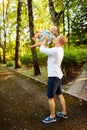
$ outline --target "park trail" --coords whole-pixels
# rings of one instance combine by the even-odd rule
[[[87,64],[84,64],[83,68],[82,66],[82,70],[80,74],[80,75],[77,76],[76,79],[66,85],[63,86],[63,89],[65,93],[72,95],[80,99],[87,101]]]
[[[84,100],[80,100],[74,96],[73,96],[69,93],[68,95],[67,91],[64,95],[66,100],[67,108],[67,113],[69,117],[69,118],[65,120],[58,117],[57,118],[57,122],[53,123],[47,124],[42,123],[43,118],[49,116],[49,109],[46,96],[46,85],[38,81],[24,75],[18,73],[12,70],[6,68],[0,65],[0,130],[87,130],[87,102]],[[56,105],[56,111],[60,111],[61,109],[59,102],[58,102],[55,97]]]

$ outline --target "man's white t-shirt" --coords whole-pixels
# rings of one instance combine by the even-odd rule
[[[48,77],[58,77],[60,80],[63,76],[63,73],[61,69],[61,64],[63,59],[64,53],[64,51],[62,47],[57,47],[47,48],[42,45],[40,47],[40,52],[48,55],[47,67],[48,69]]]

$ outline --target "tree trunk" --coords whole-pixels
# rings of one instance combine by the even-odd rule
[[[65,22],[64,17],[65,19],[64,13],[63,11],[63,34],[65,37]]]
[[[3,1],[3,22],[4,34],[4,42],[2,50],[3,48],[3,62],[5,65],[6,61],[6,32],[5,21],[5,17],[4,4],[4,0]]]
[[[1,41],[1,28],[0,31],[0,48],[3,49]],[[0,63],[2,63],[2,58],[0,53]]]
[[[68,39],[68,49],[70,49],[70,25],[69,12],[69,7],[67,5],[67,19],[68,23],[67,21],[68,25],[68,35],[67,33]]]
[[[59,11],[61,12],[56,12],[55,7],[54,9],[54,4],[53,0],[49,0],[49,10],[51,17],[52,20],[54,25],[57,26],[58,30],[58,35],[60,33],[59,28],[59,22],[60,18],[63,13],[63,10]]]
[[[15,54],[15,68],[20,68],[21,67],[20,56],[20,40],[21,26],[21,21],[22,7],[22,1],[20,0],[18,0],[18,4],[17,15],[17,23],[16,36],[16,41]]]
[[[0,31],[0,48],[3,48],[1,41],[1,28]]]
[[[34,44],[34,41],[32,41],[32,37],[34,36],[34,30],[33,17],[32,3],[32,0],[27,0],[28,4],[28,12],[29,22],[29,26],[30,34],[31,44]],[[38,64],[37,55],[35,48],[33,48],[31,49],[33,62],[34,70],[34,75],[39,75],[40,73],[40,69]]]

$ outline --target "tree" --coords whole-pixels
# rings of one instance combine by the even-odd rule
[[[29,24],[30,34],[31,44],[34,44],[34,41],[32,41],[32,37],[34,36],[34,30],[33,17],[33,13],[32,4],[32,0],[27,0],[28,4],[28,10]],[[33,48],[32,50],[31,48],[33,62],[34,68],[34,75],[36,75],[40,74],[40,71],[37,58],[37,54],[35,48]]]
[[[1,41],[1,28],[0,31],[0,48],[4,49],[3,48]],[[1,53],[0,55],[0,64],[2,62]]]
[[[70,47],[70,19],[69,15],[70,17],[69,12],[69,6],[67,4],[67,20],[68,28],[68,32],[67,37],[68,35],[68,50]]]
[[[15,54],[15,68],[20,68],[21,67],[20,58],[20,40],[21,26],[21,21],[22,21],[21,17],[22,11],[22,2],[23,4],[22,0],[18,0],[18,4],[17,15],[17,22],[16,35],[16,41]]]
[[[3,1],[3,22],[4,34],[4,39],[3,52],[3,63],[6,63],[6,33],[5,20],[5,13],[4,8],[5,8],[4,4],[4,0]]]
[[[87,6],[86,2],[87,3],[86,1],[78,0],[76,5],[72,12],[73,12],[74,16],[73,14],[72,16],[71,25],[71,32],[72,30],[71,37],[72,41],[76,43],[75,44],[79,45],[82,44],[87,44],[87,35],[86,37],[87,33],[87,30],[86,32],[87,28],[87,9],[86,4]],[[74,11],[76,13],[74,14]]]
[[[0,46],[2,50],[3,54],[3,63],[6,63],[6,54],[7,40],[7,30],[8,26],[7,28],[8,24],[8,12],[10,1],[11,0],[6,1],[6,2],[3,0],[1,4],[0,15]],[[3,37],[2,38],[2,36],[3,36]]]
[[[56,0],[49,0],[49,9],[52,20],[55,26],[56,25],[58,29],[58,35],[60,32],[60,22],[64,23],[63,24],[63,35],[65,35],[65,20],[64,22],[65,18],[65,11],[66,9],[68,13],[70,11],[67,10],[69,10],[69,6],[68,8],[70,2],[72,1],[70,0],[62,0],[64,1]],[[69,39],[70,35],[70,28],[69,17],[67,12],[68,26],[68,44],[70,41],[70,37]],[[61,22],[61,19],[61,15],[63,15],[63,18]]]
[[[5,4],[4,0],[3,1],[3,24],[4,38],[3,46],[2,44],[1,47],[3,51],[3,63],[6,63],[6,22],[8,13],[9,1],[7,1],[6,12],[5,9]]]
[[[60,18],[64,11],[65,10],[62,10],[58,12],[55,10],[54,3],[56,3],[52,0],[49,0],[49,9],[52,20],[55,26],[57,26],[58,30],[58,34],[59,32],[59,22]]]

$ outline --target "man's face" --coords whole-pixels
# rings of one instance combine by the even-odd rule
[[[58,38],[54,38],[53,42],[54,44],[58,44]]]

